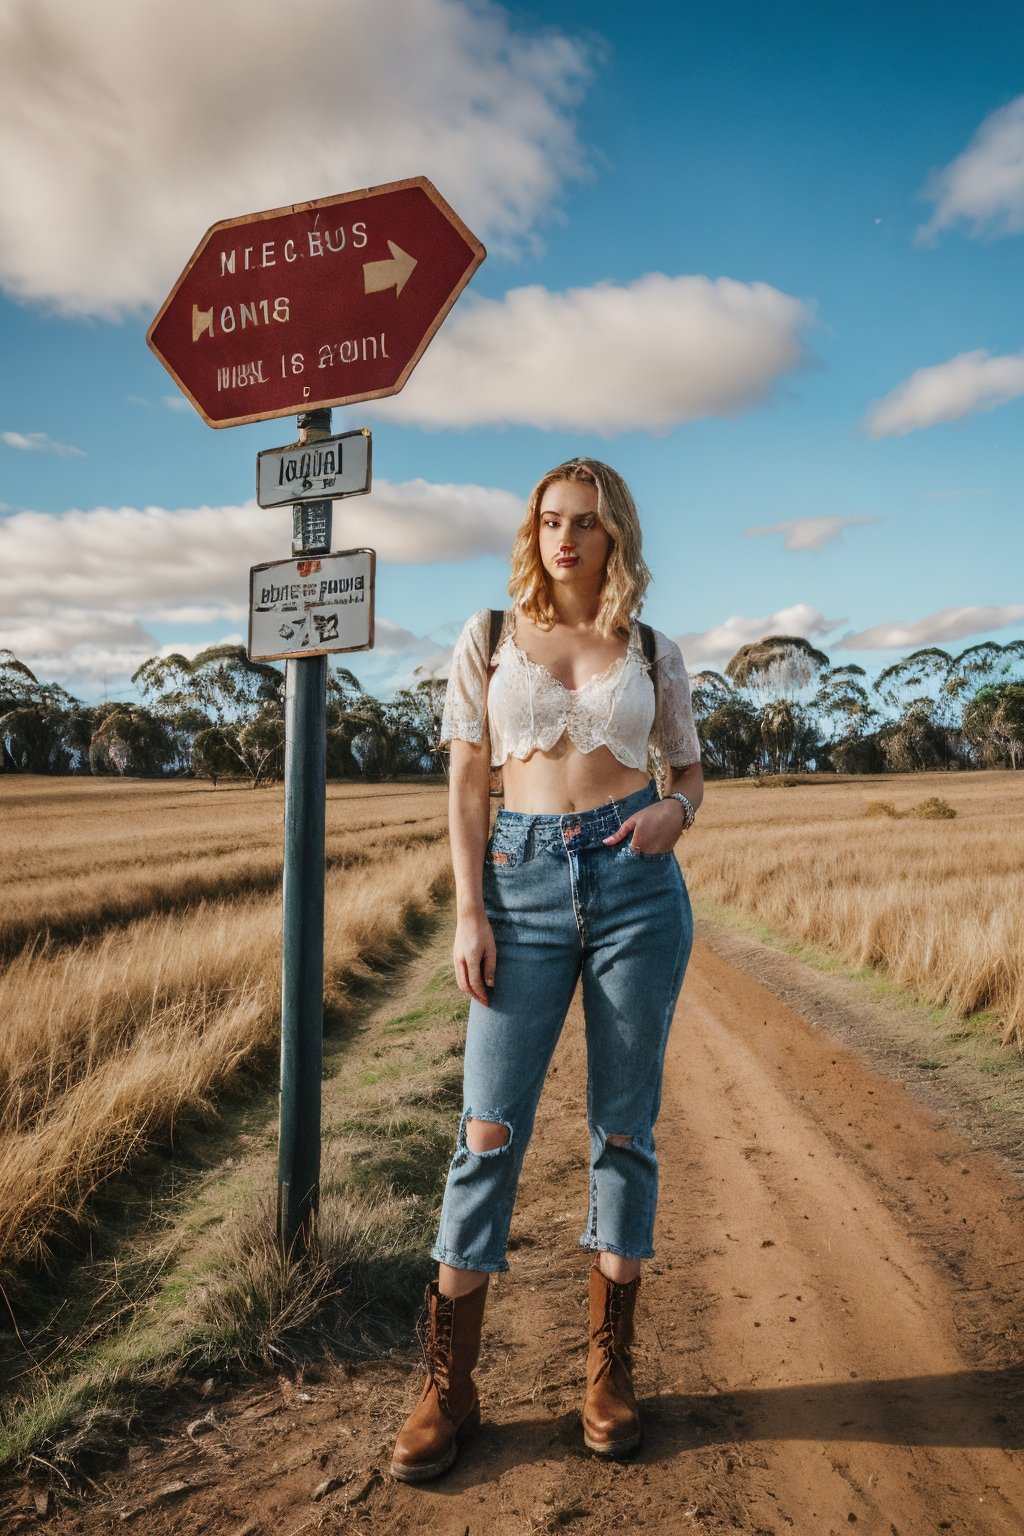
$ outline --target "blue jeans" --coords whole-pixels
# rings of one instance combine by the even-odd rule
[[[692,943],[692,917],[684,882],[674,854],[635,854],[626,840],[609,848],[601,840],[658,795],[654,785],[587,812],[544,816],[499,810],[485,860],[483,892],[498,951],[490,1007],[471,1001],[465,1053],[463,1111],[432,1257],[451,1267],[487,1272],[505,1271],[509,1227],[518,1181],[544,1079],[581,974],[588,1054],[587,1108],[590,1131],[590,1206],[581,1246],[637,1259],[651,1257],[658,1174],[653,1129],[660,1105],[662,1070],[668,1033]],[[478,1154],[467,1146],[466,1127],[470,1118],[500,1123],[509,1132],[506,1144]]]

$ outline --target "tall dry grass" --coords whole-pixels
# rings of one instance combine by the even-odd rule
[[[96,1187],[126,1166],[141,1143],[169,1128],[183,1111],[202,1112],[241,1065],[272,1052],[280,1029],[280,792],[213,792],[165,785],[72,787],[66,803],[51,782],[0,780],[0,846],[28,941],[0,974],[0,1264],[44,1259],[56,1234],[79,1219]],[[334,860],[326,888],[325,951],[328,1002],[343,1012],[352,984],[403,949],[411,927],[446,896],[450,878],[442,788],[330,786],[328,847]],[[88,930],[109,910],[112,882],[121,882],[119,925],[70,945],[54,939],[69,911]],[[274,894],[263,895],[232,874],[248,860],[271,871]],[[219,901],[193,876],[196,863],[224,884]],[[143,914],[131,921],[127,904],[134,889]],[[153,910],[155,891],[172,910]]]
[[[1005,1040],[1024,1052],[1024,774],[990,772],[974,774],[932,774],[812,781],[771,788],[740,780],[711,784],[696,826],[679,847],[692,894],[700,901],[741,910],[787,938],[820,947],[854,967],[873,966],[926,1002],[952,1009],[957,1015],[990,1014]],[[944,799],[956,814],[951,818],[912,814],[926,799]],[[877,814],[883,799],[893,810]]]
[[[0,913],[0,956],[11,955],[40,934],[65,939],[87,936],[113,924],[132,922],[148,914],[277,890],[280,882],[283,802],[279,786],[254,791],[233,783],[216,788],[199,781],[130,781],[55,779],[0,775],[0,858],[5,878]],[[434,785],[407,784],[380,786],[335,783],[328,786],[327,867],[375,862],[400,828],[407,843],[433,843],[445,830],[444,797]]]

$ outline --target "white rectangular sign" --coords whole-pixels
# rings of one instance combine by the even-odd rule
[[[373,647],[375,552],[368,548],[262,564],[250,569],[250,615],[248,653],[251,660],[270,660],[366,649]]]
[[[369,492],[371,483],[371,434],[368,428],[318,441],[262,451],[257,455],[257,503],[264,508],[311,500],[332,500]]]

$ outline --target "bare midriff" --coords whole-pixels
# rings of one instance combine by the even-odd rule
[[[621,764],[607,747],[602,746],[589,753],[579,752],[566,732],[549,751],[535,751],[526,759],[509,758],[502,767],[505,809],[528,814],[561,814],[586,811],[628,796],[650,783],[650,774]]]

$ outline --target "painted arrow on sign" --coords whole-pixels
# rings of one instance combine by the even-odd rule
[[[396,287],[396,296],[400,295],[409,277],[417,264],[416,259],[410,256],[389,239],[388,244],[392,256],[388,259],[364,264],[364,290],[367,294],[385,290],[391,287]]]
[[[224,221],[209,229],[152,324],[146,341],[208,425],[222,427],[390,395],[401,390],[436,330],[486,254],[483,246],[427,179],[421,177]]]

